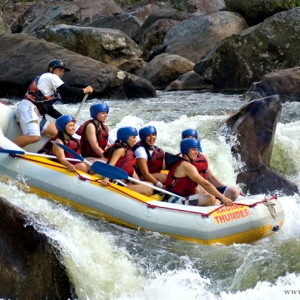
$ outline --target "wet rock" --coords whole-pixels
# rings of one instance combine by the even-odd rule
[[[227,141],[232,148],[232,152],[237,161],[237,183],[244,185],[243,191],[255,194],[281,191],[288,195],[292,195],[299,192],[297,186],[272,170],[270,166],[270,160],[272,152],[274,137],[278,120],[279,120],[282,108],[279,97],[276,95],[254,100],[245,106],[237,113],[228,119],[226,123],[227,127],[224,129]]]
[[[287,69],[275,71],[267,74],[263,76],[261,80],[253,83],[248,91],[244,94],[243,99],[248,102],[252,100],[272,95],[278,95],[282,103],[287,102],[296,101],[300,101],[300,66],[295,68]]]
[[[46,236],[36,230],[33,225],[34,221],[29,219],[22,210],[14,206],[0,195],[0,214],[1,218],[0,229],[0,298],[24,300],[49,299],[73,299],[71,291],[72,287],[67,276],[66,271],[58,259],[59,255],[58,251],[49,243]]]

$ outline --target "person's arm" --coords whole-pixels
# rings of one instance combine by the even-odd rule
[[[136,159],[137,165],[142,175],[144,180],[153,183],[156,187],[156,183],[157,185],[159,181],[150,173],[149,172],[147,161],[146,159],[142,158],[138,158]],[[160,187],[164,186],[160,183],[159,186]]]
[[[209,193],[214,196],[220,198],[221,202],[227,205],[233,205],[233,201],[222,194],[208,181],[203,178],[198,172],[195,166],[194,166],[189,163],[185,163],[185,162],[181,164],[184,172],[187,176],[200,185]]]
[[[91,123],[87,125],[85,134],[88,141],[93,150],[101,157],[103,157],[103,149],[100,148],[98,142],[96,135],[96,133],[95,126]]]
[[[110,165],[115,166],[117,162],[121,157],[125,155],[125,150],[124,148],[120,148],[116,150],[115,150],[112,155],[111,159],[109,163]],[[105,177],[101,182],[101,184],[106,185],[108,184],[109,180],[109,178]]]
[[[64,84],[61,85],[56,89],[60,92],[69,94],[78,95],[78,96],[86,94],[91,93],[93,92],[93,88],[90,86],[86,86],[88,87],[81,89],[83,88],[71,87],[69,86],[64,83]]]
[[[53,146],[52,150],[53,152],[56,156],[59,162],[63,165],[67,167],[69,171],[73,171],[74,172],[76,168],[75,167],[75,166],[66,160],[64,150],[56,145],[54,143]],[[63,143],[60,139],[56,139],[56,142],[63,144]]]
[[[52,106],[47,110],[47,114],[53,118],[56,119],[60,117],[61,116],[63,115]]]
[[[220,181],[219,178],[216,177],[212,172],[210,168],[208,168],[207,172],[207,176],[209,177],[207,177],[209,182],[216,187],[226,186],[225,185],[225,184]]]

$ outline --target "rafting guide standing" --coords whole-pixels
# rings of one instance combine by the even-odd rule
[[[93,87],[88,86],[83,89],[69,86],[64,83],[61,78],[63,77],[64,73],[70,71],[61,59],[54,59],[49,62],[47,72],[35,78],[30,85],[23,100],[18,105],[16,111],[16,119],[20,124],[23,134],[22,136],[17,137],[14,141],[18,146],[23,147],[39,141],[42,134],[48,135],[52,137],[56,136],[58,132],[54,124],[47,120],[45,116],[46,114],[56,119],[63,115],[52,106],[61,99],[59,92],[61,92],[78,96],[94,92],[93,91]]]

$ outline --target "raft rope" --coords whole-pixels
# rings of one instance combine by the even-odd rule
[[[215,212],[226,206],[225,204],[220,206],[208,213],[190,211],[188,210],[177,208],[179,209],[169,207],[165,207],[147,202],[145,202],[134,196],[118,188],[117,185],[113,185],[109,182],[108,186],[113,189],[114,189],[123,194],[140,202],[145,204],[148,207],[153,209],[158,208],[162,209],[179,211],[189,213],[201,215],[203,217],[208,217]],[[234,205],[239,206],[246,206],[250,208],[252,208],[258,205],[258,204],[262,204],[266,205],[270,212],[271,216],[275,219],[277,215],[276,212],[275,208],[275,204],[270,201],[273,200],[277,200],[277,196],[269,197],[265,196],[263,200],[250,204],[236,203],[234,203]],[[25,157],[20,155],[10,154],[12,157],[16,157],[31,161],[32,161],[58,168],[65,169],[67,169],[67,167],[62,165],[58,166],[48,163]],[[87,180],[93,182],[99,183],[100,178],[98,179],[91,179],[81,175],[75,170],[76,175],[78,176],[80,180],[86,181]]]
[[[264,205],[268,207],[266,208],[268,208],[271,215],[275,220],[277,216],[277,215],[275,207],[275,204],[270,201],[271,199],[269,197],[265,196],[264,201]]]

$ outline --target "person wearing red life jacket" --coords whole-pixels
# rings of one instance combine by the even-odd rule
[[[79,162],[70,162],[65,158],[74,158],[73,156],[56,145],[51,142],[55,141],[68,147],[80,155],[80,144],[79,140],[74,138],[73,136],[75,132],[75,120],[73,116],[69,115],[63,115],[56,120],[55,125],[58,131],[57,136],[52,138],[48,141],[47,141],[42,149],[51,154],[55,155],[60,163],[68,168],[68,170],[74,172],[75,170],[79,170],[87,173],[91,170],[85,163]]]
[[[200,141],[199,141],[200,147],[199,145],[197,159],[191,163],[196,167],[200,175],[214,185],[219,192],[234,201],[239,197],[240,193],[238,187],[234,186],[227,186],[223,183],[220,180],[217,176],[215,176],[209,166],[208,159],[207,155],[203,153],[202,152]],[[182,132],[182,140],[188,138],[193,138],[199,140],[198,138],[198,131],[194,129],[190,128],[183,131]]]
[[[198,206],[208,206],[218,204],[216,197],[220,199],[221,202],[227,205],[233,205],[233,201],[222,194],[210,183],[201,176],[192,162],[197,159],[199,143],[198,139],[188,138],[181,141],[180,146],[182,157],[178,157],[177,161],[170,168],[165,185],[167,190],[185,198],[171,197],[166,201],[173,203]],[[199,185],[201,189],[200,193],[197,193],[196,187]]]
[[[106,161],[103,155],[105,148],[110,145],[108,142],[109,135],[109,131],[107,125],[103,124],[106,122],[109,110],[108,104],[104,103],[93,104],[90,108],[90,115],[92,119],[85,122],[77,129],[76,134],[81,136],[80,142],[81,146],[81,152],[83,157],[90,158],[99,158],[102,160]]]
[[[132,149],[136,141],[137,132],[136,128],[131,127],[123,127],[118,129],[117,134],[117,139],[114,144],[113,144],[104,151],[104,155],[107,159],[107,163],[113,166],[115,166],[125,171],[129,176],[134,178],[139,179],[135,171],[136,164],[136,160],[135,155]],[[148,196],[152,196],[154,190],[147,186],[138,184],[134,184],[131,182],[127,182],[127,188]],[[104,178],[101,183],[104,185],[108,184],[109,180],[108,178]]]
[[[78,96],[93,92],[92,86],[88,86],[84,88],[79,88],[67,86],[62,80],[64,73],[70,71],[61,59],[52,59],[48,65],[48,71],[37,77],[31,83],[23,100],[18,105],[15,112],[17,120],[20,124],[23,134],[15,139],[14,141],[18,146],[23,147],[36,142],[40,140],[41,133],[53,137],[57,135],[57,130],[54,124],[45,119],[47,114],[55,119],[63,115],[55,109],[53,105],[61,99],[59,92],[61,92]]]
[[[153,183],[157,187],[162,188],[168,175],[160,173],[161,169],[165,169],[164,162],[164,158],[165,156],[164,151],[156,146],[155,145],[157,134],[157,129],[153,126],[145,126],[139,130],[140,141],[134,145],[134,149],[136,157],[137,165],[137,173],[141,179]]]

